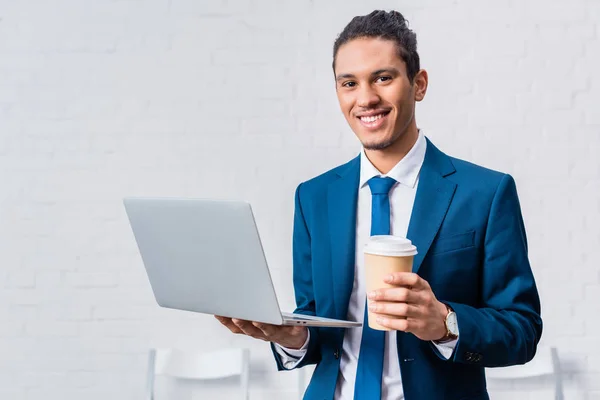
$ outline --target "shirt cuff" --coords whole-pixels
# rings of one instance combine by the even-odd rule
[[[432,342],[437,349],[446,359],[450,359],[456,347],[458,340],[459,339],[454,339],[454,340],[443,343],[437,344],[439,343]]]
[[[282,364],[285,369],[292,369],[296,367],[302,360],[307,353],[308,345],[310,338],[310,331],[309,329],[306,341],[300,349],[289,349],[273,342],[276,352],[280,355]]]

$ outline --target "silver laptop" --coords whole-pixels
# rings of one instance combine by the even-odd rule
[[[123,200],[133,233],[157,303],[163,307],[280,325],[294,325],[340,327],[358,327],[363,323],[281,312],[271,278],[250,204],[240,201],[164,198],[129,198]]]

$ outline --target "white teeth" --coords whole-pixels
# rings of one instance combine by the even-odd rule
[[[385,115],[381,114],[379,114],[375,116],[368,116],[360,117],[361,121],[368,123],[371,123],[383,117]]]

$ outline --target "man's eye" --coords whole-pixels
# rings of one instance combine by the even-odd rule
[[[346,82],[341,85],[344,87],[353,87],[357,84],[355,82],[351,81],[347,82]]]
[[[390,76],[381,76],[376,79],[382,82],[388,81],[392,79]]]

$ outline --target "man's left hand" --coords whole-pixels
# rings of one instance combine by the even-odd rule
[[[371,311],[379,315],[377,321],[380,325],[396,330],[412,333],[420,339],[426,341],[434,341],[443,338],[447,331],[444,322],[448,312],[446,307],[443,303],[439,302],[433,293],[429,283],[415,273],[399,272],[386,277],[385,282],[396,287],[378,289],[368,294]],[[404,319],[388,318],[388,316],[401,317]]]

